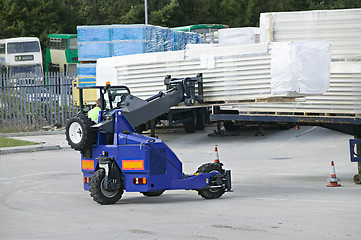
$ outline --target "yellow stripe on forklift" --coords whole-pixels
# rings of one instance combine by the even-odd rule
[[[144,170],[144,160],[122,160],[122,170]]]
[[[83,160],[82,158],[82,169],[87,170],[94,170],[94,161],[92,160]]]

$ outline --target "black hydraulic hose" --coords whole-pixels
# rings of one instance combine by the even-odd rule
[[[162,96],[163,94],[163,92],[159,92],[159,93],[146,99],[145,101],[149,102],[153,100]]]
[[[179,88],[174,87],[168,90],[163,92],[161,92],[161,91],[157,94],[146,99],[144,100],[148,102],[149,102],[161,97],[164,96],[164,95],[174,91]]]

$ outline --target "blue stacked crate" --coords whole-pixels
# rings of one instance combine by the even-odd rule
[[[80,63],[78,64],[77,65],[77,70],[79,81],[79,86],[83,86],[81,87],[88,86],[95,86],[96,68],[96,63]]]
[[[78,75],[83,77],[94,76],[96,75],[96,68],[95,63],[98,58],[103,58],[136,54],[154,52],[159,52],[177,50],[184,50],[187,43],[200,43],[200,35],[198,34],[181,32],[175,32],[171,29],[162,27],[140,24],[135,24],[131,25],[111,25],[89,26],[77,26],[78,36],[78,53],[80,64],[78,64]]]
[[[112,36],[112,56],[119,56],[135,54],[153,52],[171,51],[174,40],[172,32],[173,30],[166,28],[149,25],[113,25]]]
[[[187,42],[188,38],[187,35],[188,37],[188,33],[186,32],[181,32],[179,42],[179,48],[180,48],[179,50],[185,49],[186,47]]]
[[[98,58],[103,58],[112,56],[111,45],[111,35],[112,25],[101,25],[99,26],[77,26],[78,48],[78,58],[81,63],[77,64],[77,69],[79,80],[79,82],[83,81],[82,78],[87,77],[96,77],[96,63],[95,63]]]
[[[185,44],[200,44],[201,42],[201,38],[199,34],[195,33],[193,33],[189,32],[188,34],[187,32],[187,43]],[[185,47],[184,48],[185,50]]]
[[[77,26],[78,44],[78,57],[79,61],[96,61],[98,58],[111,57],[111,35],[112,25],[103,25],[99,26]]]
[[[136,54],[140,53],[144,53],[146,48],[146,37],[145,39],[146,30],[145,25],[113,25],[112,32],[112,56],[118,56]]]

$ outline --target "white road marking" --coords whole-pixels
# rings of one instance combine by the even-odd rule
[[[67,172],[63,171],[55,171],[53,172],[46,172],[30,174],[22,175],[13,177],[5,178],[0,178],[0,182],[1,181],[16,180],[15,179],[28,177],[44,175],[51,174],[63,174]]]
[[[298,138],[296,137],[299,137],[309,132],[314,130],[314,129],[318,127],[312,127],[312,128],[302,133],[301,134],[294,137],[279,145],[277,146],[279,147],[283,147],[289,143],[292,142]]]

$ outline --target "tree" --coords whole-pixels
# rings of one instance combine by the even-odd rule
[[[39,37],[42,43],[43,47],[48,34],[57,33],[77,33],[77,25],[82,25],[125,24],[141,24],[145,22],[144,13],[144,0],[0,0],[0,38],[5,38],[27,36],[32,36]],[[295,0],[181,0],[148,0],[148,8],[149,24],[171,27],[205,23],[219,23],[226,24],[232,27],[259,26],[259,14],[263,12],[284,11],[291,11],[321,9],[356,8],[361,7],[361,0],[305,0],[303,1]]]
[[[177,24],[177,21],[173,21],[176,19],[179,19],[175,16],[180,13],[179,8],[179,2],[176,0],[172,0],[167,3],[164,0],[164,5],[159,8],[160,9],[153,7],[151,8],[155,10],[151,10],[149,17],[149,23],[153,25],[157,25],[167,27]]]

